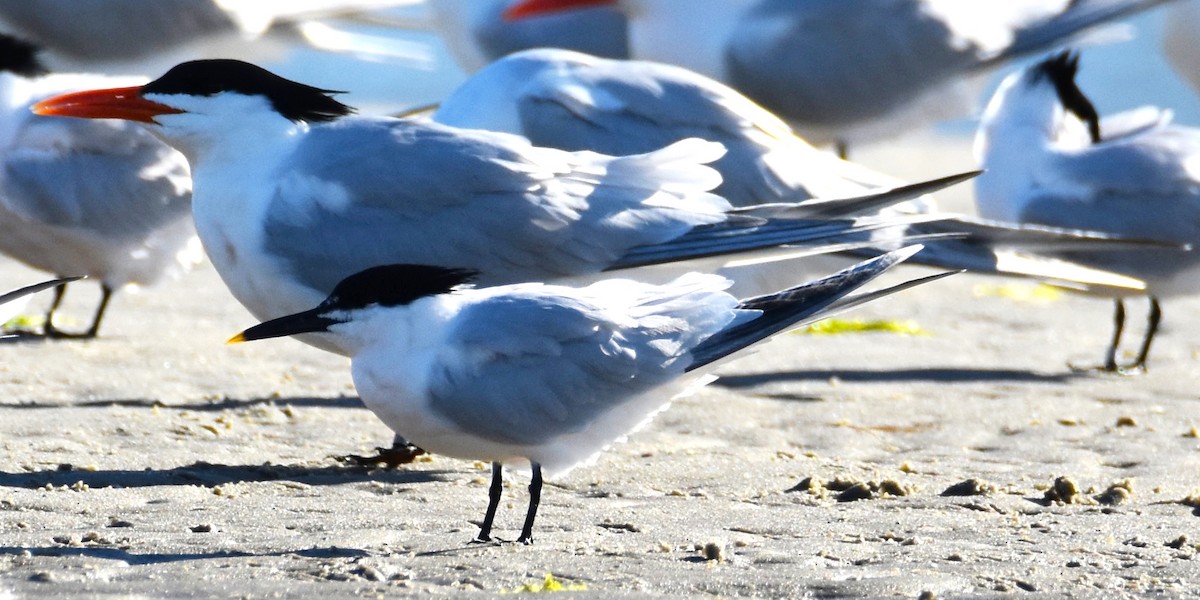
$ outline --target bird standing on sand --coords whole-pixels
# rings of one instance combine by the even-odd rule
[[[32,267],[61,276],[85,275],[100,282],[102,294],[90,326],[80,334],[59,331],[53,319],[64,297],[66,285],[58,286],[45,319],[44,332],[51,337],[96,337],[112,294],[128,284],[150,285],[203,259],[191,219],[191,182],[185,157],[136,125],[118,121],[74,121],[37,118],[28,109],[34,102],[68,91],[130,83],[129,79],[83,75],[50,75],[39,65],[34,46],[6,36],[0,36],[0,251]]]
[[[1200,129],[1172,125],[1170,112],[1148,107],[1102,118],[1075,82],[1079,56],[1065,52],[1007,77],[987,106],[976,137],[976,154],[985,172],[976,182],[976,202],[980,214],[990,218],[1101,231],[1183,245],[1200,244],[1200,147]],[[1130,365],[1118,365],[1117,352],[1125,321],[1124,295],[1115,295],[1114,333],[1101,369],[1108,372],[1144,370],[1161,317],[1160,298],[1200,293],[1200,254],[1175,247],[1107,252],[1071,252],[1064,255],[1070,260],[1145,280],[1150,309],[1147,330],[1135,360]]]
[[[674,399],[714,379],[709,373],[716,364],[775,334],[845,308],[936,278],[940,275],[847,299],[848,294],[920,249],[913,246],[867,261],[842,272],[776,293],[739,301],[722,290],[731,283],[720,276],[691,273],[661,287],[622,279],[601,281],[582,288],[537,284],[521,284],[464,290],[475,274],[468,270],[412,265],[377,266],[347,278],[318,307],[263,323],[231,338],[230,343],[323,331],[351,352],[354,382],[366,405],[392,429],[423,447],[446,456],[491,461],[494,468],[488,506],[476,542],[489,542],[502,491],[502,464],[528,461],[532,471],[528,509],[518,542],[530,543],[544,475],[561,474],[596,457],[604,449],[639,428]]]

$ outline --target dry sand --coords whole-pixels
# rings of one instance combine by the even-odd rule
[[[724,380],[673,406],[648,428],[545,490],[533,547],[468,545],[486,503],[487,466],[437,456],[397,471],[365,471],[336,462],[334,455],[367,452],[391,435],[355,398],[345,360],[284,339],[227,348],[225,338],[252,323],[208,266],[171,285],[117,297],[100,341],[0,344],[0,597],[340,597],[364,595],[500,593],[553,576],[581,597],[648,596],[898,597],[1195,595],[1200,587],[1200,543],[1198,407],[1200,300],[1170,301],[1148,375],[1127,377],[1072,373],[1066,362],[1099,362],[1109,334],[1109,302],[1081,297],[1017,300],[1004,294],[1033,286],[966,274],[871,305],[857,314],[866,319],[912,319],[928,334],[786,335],[725,370]],[[922,155],[868,150],[859,158],[875,164],[917,163],[932,175],[971,165],[964,139],[922,138]],[[514,475],[498,518],[499,536],[516,537],[526,500],[524,476]],[[5,263],[0,275],[7,288],[41,279],[42,275]],[[72,296],[68,310],[86,321],[91,291]],[[969,201],[969,187],[949,196],[956,208]],[[1061,494],[1059,501],[1045,499],[1059,477]],[[1140,334],[1141,303],[1130,314]]]

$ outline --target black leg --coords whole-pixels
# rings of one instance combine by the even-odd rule
[[[839,139],[834,142],[834,150],[839,159],[848,160],[848,142],[844,139]]]
[[[1137,370],[1145,370],[1151,344],[1158,330],[1161,321],[1162,313],[1161,307],[1158,299],[1154,297],[1150,297],[1150,310],[1148,318],[1148,324],[1146,333],[1138,355],[1134,363],[1127,368]]]
[[[531,464],[532,474],[531,481],[529,485],[529,503],[526,518],[518,542],[527,545],[532,544],[532,529],[536,514],[540,501],[540,496],[543,483],[541,465],[535,462]]]
[[[1115,299],[1114,326],[1114,333],[1109,347],[1106,354],[1105,362],[1101,370],[1108,372],[1118,372],[1119,368],[1116,361],[1116,356],[1126,317],[1125,307],[1122,299]]]
[[[91,327],[88,330],[83,336],[84,339],[93,339],[97,337],[100,325],[114,290],[106,284],[102,283],[101,288],[102,296],[98,307],[95,313]]]
[[[64,284],[54,289],[54,297],[50,306],[47,311],[43,328],[43,332],[46,337],[59,337],[59,333],[53,324],[53,320],[54,314],[60,305],[65,295],[67,284]]]
[[[491,533],[495,516],[501,497],[503,490],[502,464],[498,462],[492,462],[492,479],[489,491],[489,503],[485,515],[484,521],[481,525],[479,533],[473,542],[480,543],[492,542]]]

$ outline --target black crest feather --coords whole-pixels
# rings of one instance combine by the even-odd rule
[[[1079,53],[1068,50],[1043,61],[1036,68],[1039,75],[1047,78],[1054,86],[1057,94],[1065,109],[1073,113],[1086,123],[1093,144],[1101,140],[1098,113],[1091,101],[1085,96],[1076,83],[1075,79],[1079,68]]]
[[[175,66],[162,76],[142,87],[142,94],[186,94],[200,96],[212,96],[225,92],[265,96],[276,111],[289,120],[308,122],[327,122],[352,113],[354,109],[333,99],[331,95],[345,92],[317,88],[286,79],[253,64],[231,59],[210,59],[185,62]]]
[[[424,297],[451,292],[454,288],[469,283],[479,274],[473,270],[409,264],[394,264],[369,268],[343,279],[322,305],[323,308],[352,309],[361,308],[374,304],[385,306],[405,305]]]
[[[49,73],[48,69],[41,63],[37,55],[40,50],[35,44],[6,34],[0,34],[0,72],[9,72],[26,77],[36,77],[45,75]]]

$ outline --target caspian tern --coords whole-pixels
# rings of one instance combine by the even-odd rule
[[[570,49],[610,58],[624,58],[628,57],[627,26],[624,15],[614,7],[599,6],[520,21],[506,20],[502,14],[517,0],[426,0],[435,25],[451,54],[464,70],[473,72],[510,53],[530,48],[549,47]]]
[[[476,273],[468,270],[412,265],[379,266],[345,278],[318,307],[257,325],[231,338],[230,343],[323,331],[351,351],[354,382],[365,404],[391,428],[424,447],[447,456],[493,462],[493,475],[487,510],[475,542],[489,542],[502,491],[502,464],[520,461],[531,464],[530,500],[518,543],[530,544],[544,473],[552,477],[593,460],[604,449],[643,425],[671,401],[711,381],[712,367],[775,334],[825,317],[828,313],[940,277],[936,276],[845,301],[847,295],[916,251],[919,245],[875,258],[828,277],[768,295],[739,301],[723,291],[731,282],[716,275],[689,274],[661,287],[617,278],[581,288],[536,284],[519,284],[480,289],[463,289]]]
[[[976,97],[975,86],[966,85],[966,79],[1012,58],[1050,49],[1088,28],[1144,10],[1168,0],[861,0],[726,0],[721,2],[686,0],[524,0],[507,12],[511,19],[600,5],[620,5],[630,21],[629,40],[631,57],[680,65],[727,83],[790,122],[807,139],[819,143],[835,141],[857,143],[969,113]]]
[[[187,163],[183,156],[136,125],[118,121],[76,121],[36,118],[28,109],[34,102],[68,91],[132,83],[132,79],[82,75],[45,75],[32,45],[0,35],[0,202],[0,251],[32,267],[62,276],[85,275],[100,282],[102,294],[91,325],[81,337],[96,337],[112,293],[129,284],[149,285],[202,259],[190,215],[191,184]],[[56,329],[53,318],[67,287],[59,286],[45,319],[45,334],[54,337],[76,337]]]
[[[133,120],[183,153],[193,167],[195,226],[214,266],[236,298],[261,320],[296,312],[321,301],[345,275],[376,265],[403,262],[477,270],[481,286],[597,275],[604,270],[664,263],[831,238],[893,223],[890,217],[866,222],[760,218],[731,210],[726,200],[706,192],[720,183],[719,174],[704,165],[725,152],[718,143],[690,139],[649,154],[621,157],[535,147],[517,135],[454,128],[422,120],[356,117],[327,91],[287,80],[253,65],[230,59],[185,62],[147,85],[63,95],[35,105],[37,114]],[[321,348],[344,353],[333,337],[305,339]]]
[[[738,92],[709,78],[675,66],[642,61],[607,60],[567,50],[537,49],[512,54],[479,71],[441,102],[431,119],[457,127],[501,131],[523,135],[536,145],[573,151],[590,150],[612,155],[644,153],[687,138],[698,137],[723,144],[728,152],[711,165],[722,175],[722,185],[714,191],[737,205],[802,202],[809,199],[862,196],[883,187],[897,186],[900,181],[815,148],[793,134],[786,124]],[[925,242],[926,250],[909,261],[942,268],[1042,278],[1080,286],[1128,286],[1129,280],[1021,251],[1089,247],[1104,248],[1105,235],[1008,224],[955,215],[942,221],[874,231],[871,235],[882,249],[898,248],[907,236],[954,231],[966,233],[965,238]],[[794,266],[782,264],[771,290],[795,280]],[[927,198],[904,209],[935,212]],[[747,279],[744,272],[733,276],[741,284]],[[885,207],[883,214],[898,214]]]
[[[989,103],[976,138],[976,155],[987,172],[977,180],[976,197],[979,213],[993,218],[1063,227],[1076,227],[1188,245],[1200,244],[1200,173],[1195,166],[1200,159],[1200,129],[1171,125],[1171,113],[1148,107],[1102,119],[1075,82],[1079,56],[1064,52],[1007,78]],[[1176,249],[1142,249],[1117,252],[1071,252],[1069,259],[1145,280],[1151,305],[1149,325],[1135,362],[1122,368],[1115,360],[1125,318],[1122,296],[1116,295],[1115,331],[1102,370],[1113,371],[1144,368],[1161,315],[1160,298],[1200,293],[1200,254]]]

